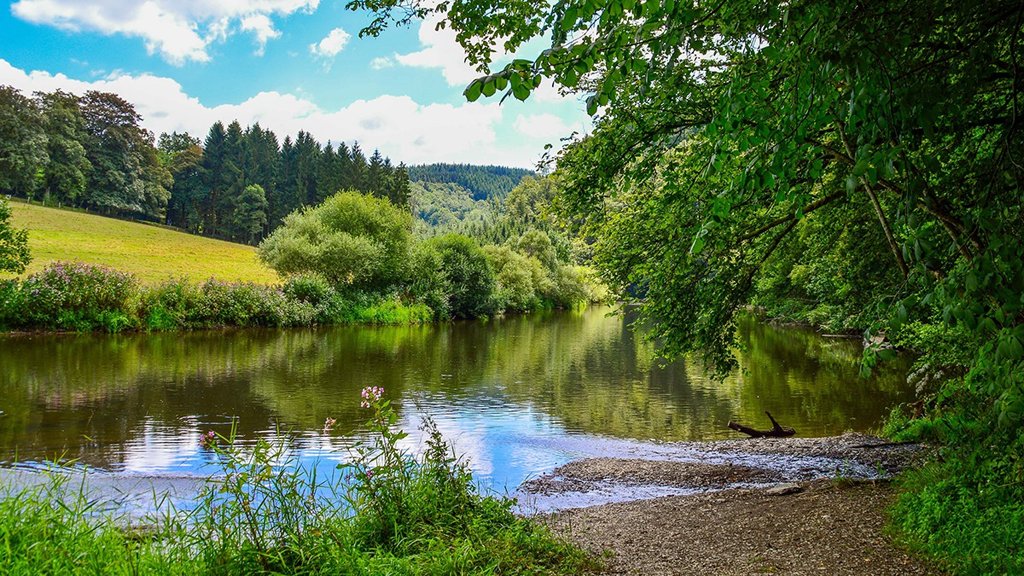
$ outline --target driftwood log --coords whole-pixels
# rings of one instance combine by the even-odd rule
[[[770,430],[759,430],[748,427],[732,421],[729,421],[727,425],[730,429],[746,434],[752,438],[773,437],[787,437],[795,435],[795,429],[781,426],[767,410],[765,413],[771,421],[773,426]]]

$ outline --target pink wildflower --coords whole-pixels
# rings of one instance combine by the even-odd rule
[[[360,404],[362,408],[369,408],[375,402],[381,399],[384,391],[382,387],[373,386],[362,388],[361,395],[362,400]]]

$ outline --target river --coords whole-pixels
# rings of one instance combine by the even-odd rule
[[[365,436],[366,412],[358,407],[361,388],[381,385],[400,415],[399,424],[413,433],[425,415],[432,417],[485,486],[501,492],[577,457],[614,454],[654,442],[721,439],[737,436],[725,426],[730,419],[766,428],[765,409],[801,436],[822,436],[877,428],[893,405],[912,399],[912,389],[905,383],[906,361],[885,364],[870,380],[858,377],[859,341],[822,337],[809,330],[775,327],[749,319],[740,323],[739,369],[721,382],[706,377],[698,362],[688,359],[662,364],[653,345],[640,339],[628,327],[630,318],[611,314],[612,308],[592,307],[584,310],[425,326],[246,330],[114,335],[0,335],[0,467],[34,471],[56,457],[107,478],[195,478],[215,473],[214,456],[199,445],[200,435],[209,430],[227,435],[233,428],[243,444],[260,437],[287,444],[290,454],[306,466],[330,467],[347,459],[351,443]],[[415,432],[405,441],[411,451],[420,446]],[[337,423],[325,430],[328,417]]]

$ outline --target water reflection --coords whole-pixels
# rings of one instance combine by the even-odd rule
[[[435,326],[208,332],[177,334],[0,336],[0,448],[5,463],[34,463],[59,455],[95,468],[121,473],[172,475],[206,473],[212,456],[198,446],[199,433],[212,429],[226,435],[234,424],[243,439],[285,436],[299,458],[329,464],[345,458],[346,448],[365,432],[358,398],[361,387],[382,384],[398,409],[405,428],[414,429],[427,413],[470,459],[478,477],[507,487],[578,455],[578,442],[558,443],[570,435],[598,435],[629,439],[685,440],[731,437],[724,424],[731,418],[761,427],[766,409],[802,435],[822,435],[875,427],[892,404],[910,399],[901,364],[888,365],[871,381],[857,377],[858,343],[824,339],[809,331],[775,328],[748,320],[741,325],[740,371],[721,382],[710,380],[688,359],[660,367],[651,345],[637,340],[620,317],[608,317],[609,308]],[[322,429],[328,416],[338,421],[330,433]]]

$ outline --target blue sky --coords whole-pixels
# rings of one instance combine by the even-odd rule
[[[370,20],[368,14],[346,11],[342,0],[16,0],[0,13],[0,84],[10,84],[26,93],[59,88],[78,93],[93,89],[115,92],[133,103],[144,118],[143,124],[155,133],[184,130],[202,138],[214,120],[238,120],[244,125],[257,121],[283,136],[305,129],[322,141],[358,141],[365,150],[379,149],[398,163],[461,162],[532,167],[548,142],[557,145],[560,138],[590,126],[580,97],[560,95],[548,85],[523,104],[510,98],[499,107],[497,98],[466,104],[461,92],[474,75],[450,31],[436,31],[433,22],[419,22],[408,28],[387,30],[380,38],[358,38],[358,30]],[[536,43],[520,52],[527,57],[544,47]]]

